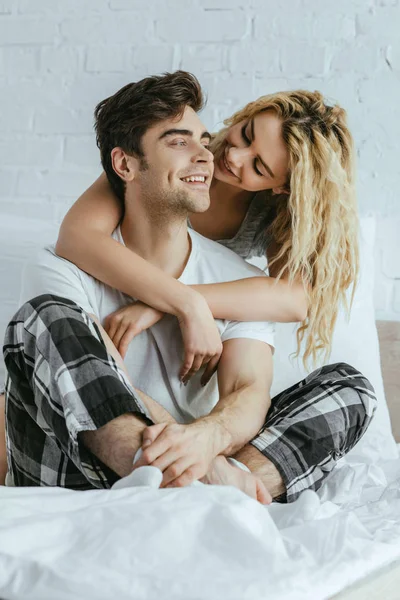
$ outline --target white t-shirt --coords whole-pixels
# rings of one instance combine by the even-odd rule
[[[160,404],[179,422],[189,422],[210,412],[219,399],[216,374],[204,388],[200,384],[202,371],[193,376],[187,386],[180,383],[179,374],[184,354],[182,338],[177,319],[167,314],[160,322],[138,336],[131,342],[125,358],[125,363],[133,385],[153,398]],[[87,312],[95,314],[102,323],[107,315],[132,301],[131,297],[100,282],[80,269],[72,263],[56,255],[54,245],[41,250],[36,259],[27,265],[24,272],[20,305],[37,296],[47,293],[67,298],[75,302]],[[249,264],[229,249],[190,230],[192,249],[186,266],[179,280],[186,285],[215,283],[266,275],[259,269]],[[236,322],[217,319],[216,322],[223,342],[236,338],[248,338],[274,345],[274,324],[269,322]],[[123,245],[124,243],[119,227],[112,236]]]

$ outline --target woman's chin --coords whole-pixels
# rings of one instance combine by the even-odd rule
[[[239,187],[237,184],[238,180],[235,177],[228,173],[224,171],[217,165],[215,165],[213,179],[219,182],[221,182],[229,184],[235,187]]]

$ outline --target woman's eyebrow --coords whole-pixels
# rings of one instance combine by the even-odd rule
[[[178,129],[174,128],[176,129],[170,129],[165,131],[160,135],[158,139],[160,140],[168,136],[175,135],[181,135],[186,136],[193,137],[193,131],[185,129]],[[201,133],[201,139],[206,138],[210,139],[211,141],[211,135],[209,132],[205,131]]]
[[[275,176],[272,171],[259,155],[257,155],[257,158],[272,178],[276,177]],[[251,128],[251,141],[255,141],[254,122],[254,117],[253,117],[250,122]]]

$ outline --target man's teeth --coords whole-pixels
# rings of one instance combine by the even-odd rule
[[[204,183],[206,178],[203,176],[192,176],[190,177],[182,178],[183,181],[188,182],[200,182]]]

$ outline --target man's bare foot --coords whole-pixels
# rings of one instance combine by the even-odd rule
[[[238,488],[251,497],[263,504],[269,504],[273,501],[271,496],[260,479],[248,472],[238,467],[231,465],[224,456],[221,455],[216,457],[211,464],[208,472],[205,477],[201,479],[202,483],[217,485],[230,485]]]
[[[274,499],[285,493],[286,489],[282,476],[273,463],[267,458],[256,448],[250,444],[246,444],[245,447],[235,454],[234,458],[241,462],[250,469],[250,471],[260,479],[271,494]]]

